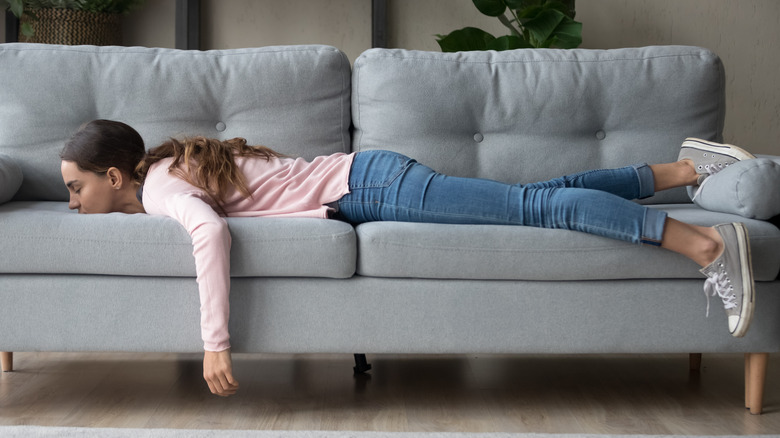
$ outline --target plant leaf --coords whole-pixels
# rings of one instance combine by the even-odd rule
[[[553,9],[543,9],[535,17],[523,22],[524,28],[529,31],[533,41],[537,42],[539,47],[544,47],[544,42],[551,38],[559,24],[567,17],[560,11]]]
[[[510,8],[515,9],[525,9],[534,6],[540,6],[546,0],[504,0],[505,4]]]
[[[501,23],[510,30],[511,34],[516,35],[520,35],[521,31],[512,24],[512,22],[517,20],[510,20],[505,14],[501,14],[498,18]]]
[[[23,0],[8,0],[9,8],[14,15],[18,18],[22,16],[24,8],[24,5]]]
[[[548,0],[545,6],[559,10],[567,16],[573,19],[575,17],[576,13],[574,2],[574,0]]]
[[[472,0],[474,5],[476,6],[479,11],[485,15],[493,17],[497,17],[503,14],[506,9],[506,5],[504,0]]]
[[[564,49],[570,49],[575,48],[582,44],[582,23],[577,22],[567,17],[557,26],[553,36],[553,40],[548,47],[554,47]]]
[[[573,13],[574,13],[573,9],[562,1],[556,0],[549,0],[543,5],[543,9],[552,9],[557,10],[561,12],[565,15],[573,19]]]
[[[494,50],[498,51],[518,49],[522,49],[533,48],[526,40],[521,37],[514,35],[505,35],[497,38],[487,43],[487,50]]]
[[[437,35],[437,41],[443,52],[471,51],[476,50],[487,50],[488,44],[496,39],[493,35],[480,29],[472,27],[467,27],[462,29],[454,31],[445,36],[441,35]]]
[[[437,41],[444,52],[479,50],[505,50],[523,48],[546,48],[553,47],[565,49],[575,48],[582,44],[582,24],[573,20],[575,13],[574,6],[575,0],[471,0],[477,9],[485,15],[497,17],[502,24],[510,30],[511,34],[497,38],[481,29],[469,27],[455,31],[446,36],[438,35]],[[100,0],[81,0],[85,1],[102,1]],[[509,13],[505,14],[508,6]]]
[[[34,36],[34,30],[29,22],[23,22],[25,23],[21,23],[20,29],[23,35],[27,37],[31,37]]]
[[[527,18],[531,17],[532,18],[539,14],[544,8],[540,5],[532,5],[526,6],[520,8],[516,8],[516,15],[521,19]]]

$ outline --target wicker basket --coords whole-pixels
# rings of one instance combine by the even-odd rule
[[[34,36],[28,37],[19,32],[19,41],[37,43],[72,45],[121,45],[121,25],[120,14],[109,14],[67,9],[36,9],[32,11],[38,19],[32,19],[25,14],[21,19],[21,23],[29,23],[34,31]]]

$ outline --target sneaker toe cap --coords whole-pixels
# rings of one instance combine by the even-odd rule
[[[738,326],[740,319],[741,318],[737,315],[730,315],[728,316],[728,320],[729,332],[733,334],[736,330]]]
[[[732,335],[736,337],[743,337],[747,329],[747,324],[739,324],[744,321],[742,321],[739,315],[729,315],[728,320],[729,330]]]

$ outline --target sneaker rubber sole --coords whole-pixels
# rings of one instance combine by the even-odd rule
[[[757,158],[754,155],[738,146],[727,144],[722,144],[695,138],[687,138],[682,145],[683,148],[690,148],[714,153],[731,157],[738,161]]]
[[[746,333],[752,320],[754,311],[755,297],[752,264],[752,258],[749,243],[748,233],[746,227],[740,223],[734,223],[739,248],[739,252],[742,281],[742,310],[740,319],[732,335],[735,337],[743,337]]]

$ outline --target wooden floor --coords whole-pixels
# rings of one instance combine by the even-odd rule
[[[699,435],[780,433],[780,365],[777,354],[770,356],[763,416],[752,416],[744,408],[743,355],[704,355],[701,373],[688,374],[688,355],[532,356],[419,356],[367,355],[373,366],[370,376],[354,377],[352,355],[234,355],[234,369],[240,384],[239,394],[227,400],[210,395],[201,377],[201,358],[197,355],[153,354],[15,353],[13,372],[0,375],[0,425],[221,429],[435,431],[625,434],[678,434]]]

